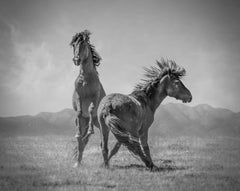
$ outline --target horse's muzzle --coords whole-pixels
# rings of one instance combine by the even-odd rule
[[[189,96],[182,100],[183,103],[190,103],[192,100],[192,95]]]

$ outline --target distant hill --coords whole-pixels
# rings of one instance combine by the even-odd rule
[[[161,136],[159,137],[171,136],[240,136],[240,113],[235,113],[227,109],[218,108],[214,108],[208,105],[204,104],[192,107],[182,104],[166,104],[159,107],[155,114],[155,119],[150,131],[150,136]],[[12,136],[23,135],[30,136],[37,135],[35,136],[51,134],[68,135],[73,136],[76,131],[74,123],[75,115],[73,109],[65,109],[57,113],[43,112],[33,116],[2,117],[0,117],[0,136]]]
[[[73,135],[76,131],[75,127],[74,122],[75,115],[73,110],[71,109],[65,109],[61,111],[54,113],[46,112],[42,112],[34,116],[28,116],[6,117],[1,117],[0,120],[0,135],[5,136],[14,136],[21,135],[34,136],[51,134],[68,135]]]
[[[153,124],[150,130],[150,135],[165,136],[177,136],[181,135],[194,136],[240,136],[240,113],[235,113],[227,109],[218,108],[214,108],[206,104],[203,104],[192,107],[182,104],[167,104],[161,106],[155,114],[155,119]]]

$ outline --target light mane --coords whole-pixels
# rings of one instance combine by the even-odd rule
[[[156,66],[152,66],[148,68],[144,68],[145,72],[144,78],[141,81],[141,82],[136,85],[133,92],[131,93],[136,97],[142,97],[143,93],[144,94],[150,97],[154,92],[158,84],[163,77],[168,74],[171,76],[176,78],[179,79],[185,75],[186,73],[185,69],[177,65],[174,60],[169,60],[161,59],[161,61],[156,61]]]
[[[89,38],[89,37],[91,33],[90,31],[86,30],[82,31],[84,32],[77,33],[73,36],[71,41],[70,44],[72,47],[75,42],[77,44],[83,41],[86,41],[89,45],[92,55],[93,63],[95,67],[100,65],[101,58],[99,54],[97,52],[94,45],[90,43]]]

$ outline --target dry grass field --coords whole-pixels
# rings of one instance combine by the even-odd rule
[[[0,140],[0,190],[8,191],[21,190],[92,190],[165,190],[217,190],[240,190],[240,139],[227,137],[207,138],[188,137],[170,138],[163,138],[155,139],[150,141],[152,155],[155,162],[162,169],[158,172],[151,172],[145,169],[142,162],[133,157],[125,148],[121,148],[119,153],[112,159],[110,169],[105,169],[101,167],[102,160],[101,151],[99,145],[99,135],[93,135],[85,151],[82,166],[77,169],[72,168],[73,164],[72,153],[75,142],[74,138],[66,136],[10,137],[2,137]]]

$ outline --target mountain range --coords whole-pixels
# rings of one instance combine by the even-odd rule
[[[203,104],[191,107],[184,104],[168,103],[170,104],[161,105],[156,112],[154,122],[151,126],[149,136],[215,136],[240,136],[240,113],[236,113],[229,110],[221,108],[214,108],[207,104]],[[65,109],[56,113],[46,112],[42,112],[34,116],[0,117],[0,136],[36,136],[52,134],[74,136],[76,129],[74,124],[75,112],[71,109]]]

